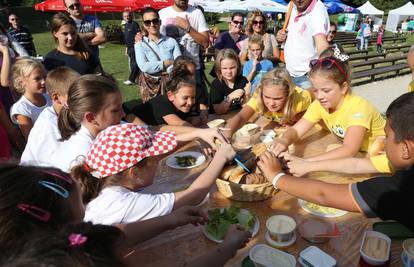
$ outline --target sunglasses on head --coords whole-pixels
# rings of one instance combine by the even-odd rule
[[[156,25],[158,25],[160,22],[159,18],[155,18],[151,20],[145,20],[143,21],[145,26],[150,26],[151,24]]]
[[[253,21],[253,25],[258,25],[256,24],[264,25],[265,23],[265,21],[263,20],[261,21]]]
[[[342,67],[337,63],[335,59],[331,58],[323,58],[321,59],[314,59],[310,61],[310,68],[313,68],[319,65],[323,68],[327,69],[331,69],[334,65],[344,76],[348,76],[347,75]]]
[[[242,21],[233,20],[233,22],[232,20],[233,24],[237,25],[241,25],[241,26],[245,23]]]
[[[74,10],[76,8],[78,11],[80,9],[81,5],[80,3],[75,3],[67,7],[71,10]]]

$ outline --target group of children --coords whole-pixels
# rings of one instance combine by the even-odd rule
[[[18,58],[12,69],[13,88],[22,96],[12,107],[10,113],[12,121],[18,124],[27,142],[19,165],[1,164],[0,172],[0,247],[5,253],[0,256],[1,262],[8,266],[42,263],[49,263],[53,266],[122,266],[135,263],[129,261],[130,248],[167,230],[190,223],[199,224],[206,222],[206,215],[196,206],[204,199],[225,165],[237,155],[226,140],[253,117],[263,117],[281,126],[289,126],[285,133],[273,142],[269,150],[258,161],[259,170],[274,186],[295,196],[326,206],[364,213],[368,217],[377,216],[383,219],[396,219],[413,229],[414,225],[403,208],[409,202],[414,164],[414,142],[412,116],[414,116],[414,93],[408,93],[395,100],[387,110],[387,122],[372,104],[351,92],[351,71],[345,54],[337,47],[332,47],[310,62],[311,91],[304,90],[294,85],[288,72],[282,68],[272,68],[261,56],[264,41],[253,36],[249,41],[249,48],[254,56],[242,69],[238,56],[231,50],[225,49],[218,52],[215,68],[217,78],[213,81],[210,96],[210,112],[218,114],[236,112],[227,122],[223,130],[193,127],[191,123],[196,89],[194,61],[182,55],[175,60],[166,92],[145,103],[124,112],[121,92],[112,77],[93,75],[80,75],[68,67],[59,67],[47,73],[41,63],[31,58]],[[187,189],[176,193],[145,194],[138,191],[153,183],[159,160],[177,147],[180,142],[187,142],[198,138],[217,150],[210,164]],[[343,142],[337,148],[306,159],[298,158],[286,152],[288,147],[301,138],[318,122]],[[187,266],[221,266],[249,241],[250,233],[232,226],[220,246],[187,262]],[[349,185],[335,185],[288,175],[282,172],[278,157],[285,157],[292,174],[302,175],[311,171],[325,170],[358,173],[394,173],[392,178],[376,178]],[[356,157],[360,152],[369,154],[364,158]],[[220,148],[215,147],[215,139],[221,140]],[[385,148],[376,146],[385,142]]]

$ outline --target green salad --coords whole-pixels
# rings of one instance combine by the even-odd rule
[[[250,231],[253,230],[256,221],[256,217],[252,212],[245,210],[241,210],[240,205],[231,205],[229,208],[221,209],[218,208],[209,210],[208,213],[209,221],[206,226],[206,231],[210,234],[215,238],[219,240],[223,240],[226,233],[231,224],[237,224]]]

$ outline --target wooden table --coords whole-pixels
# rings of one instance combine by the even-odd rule
[[[139,245],[131,256],[137,259],[138,266],[181,266],[185,260],[202,254],[207,250],[217,245],[210,241],[202,234],[201,228],[188,225],[164,233],[153,239]],[[328,242],[317,246],[336,259],[338,266],[358,266],[359,258],[359,249],[364,231],[370,230],[374,221],[366,218],[362,214],[349,213],[341,217],[326,220],[337,224],[341,232],[341,237],[333,238]],[[264,237],[266,230],[265,223],[268,217],[277,214],[285,214],[294,218],[299,225],[304,219],[314,217],[299,207],[297,199],[284,192],[279,192],[270,199],[258,202],[239,202],[243,208],[254,211],[260,219],[260,229],[258,235],[253,238],[246,247],[240,250],[234,258],[227,262],[226,266],[240,266],[241,261],[247,256],[250,248],[259,243],[266,243]],[[193,181],[206,167],[206,163],[199,167],[189,170],[174,170],[166,166],[164,159],[160,164],[155,183],[144,191],[153,193],[177,191],[182,189]],[[299,143],[294,146],[294,154],[301,156],[308,156],[325,151],[328,144],[338,143],[337,139],[328,132],[314,129]],[[316,178],[334,183],[348,183],[365,179],[369,177],[368,175],[353,176],[319,172],[311,174],[307,178]],[[223,197],[214,186],[211,190],[208,203],[204,205],[206,209],[216,207],[228,207],[233,201]],[[301,238],[298,231],[296,244],[284,250],[298,258],[299,252],[309,246],[314,245]],[[392,240],[391,266],[400,266],[401,242]],[[197,150],[198,146],[193,142],[180,150]]]

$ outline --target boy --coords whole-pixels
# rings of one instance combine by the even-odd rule
[[[67,93],[71,84],[81,76],[75,71],[67,67],[61,66],[49,72],[46,78],[46,89],[48,94],[52,101],[52,106],[46,108],[41,112],[32,129],[29,135],[27,144],[21,158],[20,164],[25,165],[46,166],[45,162],[48,162],[53,151],[57,148],[60,137],[60,133],[57,125],[58,115],[62,108],[66,105]]]
[[[414,230],[414,221],[411,213],[407,208],[414,194],[414,125],[413,121],[414,111],[414,92],[403,95],[393,101],[386,112],[387,120],[385,128],[386,137],[385,150],[391,163],[398,171],[391,177],[378,177],[351,184],[332,184],[310,179],[304,179],[284,174],[277,158],[268,151],[259,159],[258,166],[265,176],[275,187],[299,198],[322,205],[355,212],[360,212],[369,217],[378,217],[384,220],[394,219]]]
[[[262,37],[259,35],[254,35],[249,38],[248,43],[248,47],[249,51],[252,55],[253,58],[246,62],[243,69],[243,76],[247,78],[247,79],[251,84],[251,88],[250,95],[254,95],[253,94],[263,75],[265,73],[273,69],[273,64],[270,60],[262,58],[262,53],[264,49],[264,45]]]
[[[408,87],[408,91],[410,92],[414,92],[414,45],[412,45],[409,50],[407,56],[407,60],[409,67],[411,71],[412,76],[412,80],[409,85]]]

